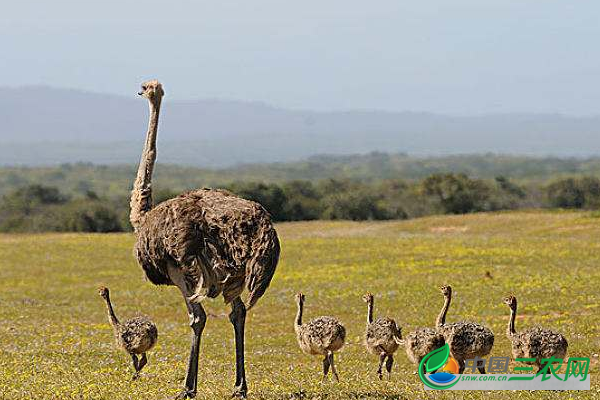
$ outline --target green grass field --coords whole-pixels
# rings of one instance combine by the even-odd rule
[[[280,224],[278,230],[282,243],[282,258],[270,289],[248,316],[246,361],[250,398],[405,399],[446,398],[599,398],[600,304],[600,218],[587,212],[526,212],[434,217],[398,222],[313,222]],[[48,234],[48,235],[0,235],[0,399],[163,399],[175,396],[183,385],[189,342],[188,316],[179,292],[174,288],[156,287],[145,280],[132,255],[133,235]],[[497,336],[492,355],[510,355],[510,345],[504,333],[509,311],[500,300],[510,292],[519,296],[521,317],[517,321],[517,329],[540,323],[561,331],[569,338],[569,355],[591,357],[592,391],[583,393],[529,392],[425,392],[402,348],[397,355],[391,381],[378,382],[375,372],[377,359],[367,354],[362,344],[367,309],[360,296],[368,289],[376,295],[376,314],[394,316],[406,333],[416,326],[432,325],[444,299],[436,288],[443,284],[452,284],[455,296],[447,321],[467,318],[489,325]],[[233,330],[227,318],[228,307],[219,299],[204,303],[210,316],[202,341],[198,398],[229,398],[234,382]],[[321,360],[302,354],[296,344],[293,328],[295,309],[294,294],[301,289],[306,295],[306,318],[327,314],[338,316],[348,328],[347,346],[336,356],[342,383],[320,383]],[[132,370],[129,357],[115,347],[103,304],[95,289],[100,285],[110,286],[117,315],[123,319],[140,311],[150,316],[159,326],[159,340],[139,381],[131,381]]]

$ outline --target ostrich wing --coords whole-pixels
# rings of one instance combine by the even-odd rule
[[[154,266],[165,276],[166,263],[173,263],[182,270],[188,288],[194,292],[192,298],[196,301],[200,301],[205,297],[215,297],[222,292],[227,303],[242,293],[245,283],[250,293],[249,308],[254,305],[267,288],[274,273],[279,255],[279,243],[268,212],[257,203],[239,198],[226,191],[206,189],[201,189],[185,193],[160,204],[148,214],[138,232],[137,255],[149,278],[154,281],[147,265]]]

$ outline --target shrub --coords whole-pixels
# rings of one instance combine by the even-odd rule
[[[77,200],[69,200],[55,188],[38,185],[26,186],[4,197],[0,205],[0,232],[33,232],[56,231],[103,232],[123,231],[117,212],[92,192],[87,192],[85,198]]]
[[[391,219],[390,215],[384,207],[381,194],[375,193],[370,188],[360,184],[348,181],[332,180],[328,180],[323,183],[321,189],[323,196],[322,204],[323,208],[321,218],[326,219],[371,220],[376,220]]]
[[[310,220],[318,219],[322,212],[322,203],[321,205],[322,195],[310,181],[292,181],[282,185],[286,200],[283,211],[285,220],[291,221]]]
[[[468,213],[478,211],[483,211],[487,209],[486,204],[490,194],[490,188],[484,181],[471,179],[463,174],[434,174],[425,179],[421,184],[422,189],[424,194],[436,198],[445,213],[457,214]]]
[[[600,205],[600,179],[593,177],[585,177],[580,179],[568,178],[556,181],[547,186],[546,191],[547,199],[550,205],[554,207],[567,208],[598,208]]]
[[[282,188],[275,184],[268,184],[252,182],[248,183],[237,183],[230,186],[230,190],[243,198],[255,201],[259,203],[269,211],[275,221],[283,221],[287,220],[284,209],[287,199],[285,194]]]
[[[110,208],[98,201],[82,200],[72,202],[66,206],[60,208],[57,213],[59,216],[59,222],[60,226],[57,230],[65,231],[84,232],[116,232],[123,231],[118,215]]]

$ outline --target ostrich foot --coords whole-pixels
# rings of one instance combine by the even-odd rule
[[[135,372],[137,373],[134,373],[132,377],[132,381],[138,380],[140,377],[140,376],[139,372]]]
[[[234,398],[240,398],[244,399],[247,398],[247,389],[246,385],[241,385],[235,387],[231,397]]]
[[[196,392],[188,389],[183,389],[175,398],[175,400],[190,399],[195,398],[196,396]]]

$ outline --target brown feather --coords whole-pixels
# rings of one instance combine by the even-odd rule
[[[222,293],[227,304],[241,294],[245,285],[250,293],[248,309],[264,294],[274,274],[280,250],[277,234],[272,225],[269,213],[258,203],[239,198],[227,191],[214,189],[199,189],[182,194],[175,198],[162,203],[144,215],[138,228],[135,255],[150,281],[156,284],[173,285],[167,271],[167,265],[174,264],[180,267],[193,300],[200,301],[207,296],[213,298]]]

